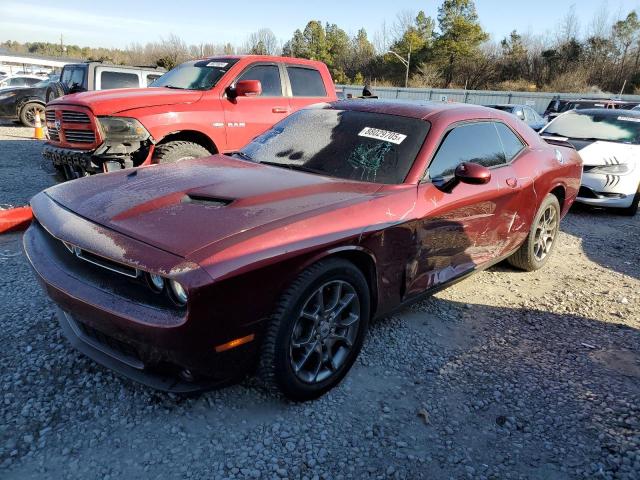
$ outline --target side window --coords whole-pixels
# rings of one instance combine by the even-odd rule
[[[159,78],[160,78],[161,74],[147,74],[146,79],[146,85],[149,86],[156,80]]]
[[[525,121],[528,122],[535,122],[535,115],[532,109],[528,107],[524,108]]]
[[[139,87],[139,76],[135,73],[108,71],[101,71],[100,88],[103,90],[121,88],[135,88]]]
[[[21,77],[15,77],[8,80],[8,86],[25,86],[25,79]]]
[[[237,80],[260,80],[262,87],[262,97],[270,97],[283,96],[279,70],[278,66],[274,65],[255,65],[243,73]]]
[[[294,97],[322,97],[326,96],[326,89],[320,72],[311,68],[307,68],[287,66],[287,71],[291,85],[292,93]]]
[[[70,87],[74,84],[79,84],[77,85],[82,86],[84,81],[84,68],[72,68],[64,69],[62,76],[60,81]]]
[[[523,149],[524,145],[518,136],[508,127],[505,124],[496,122],[494,125],[496,129],[505,154],[506,161],[509,162]]]
[[[445,177],[453,175],[455,169],[460,163],[471,162],[490,167],[506,163],[505,154],[493,122],[479,122],[456,127],[447,134],[437,151],[428,169],[428,174],[431,179],[441,177]]]
[[[25,78],[25,85],[28,86],[32,86],[41,81],[40,79],[32,78]]]

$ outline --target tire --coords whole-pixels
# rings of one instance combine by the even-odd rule
[[[170,141],[156,147],[153,156],[153,162],[161,164],[166,163],[174,163],[178,161],[189,159],[206,157],[212,155],[207,149],[200,145],[189,141]]]
[[[541,204],[532,224],[529,234],[521,246],[508,260],[511,265],[525,271],[534,271],[543,267],[551,255],[557,242],[560,219],[560,206],[557,197],[551,193],[546,196]],[[550,225],[547,215],[548,210],[553,212],[553,225]],[[539,237],[544,234],[544,238]]]
[[[258,374],[260,381],[268,390],[281,393],[290,400],[301,401],[315,399],[334,387],[344,378],[359,354],[368,326],[370,311],[370,291],[366,280],[361,271],[350,262],[342,259],[330,259],[313,265],[300,274],[282,295],[273,313],[268,319],[259,359]],[[318,292],[322,292],[324,310],[319,307]],[[337,312],[340,307],[340,313],[334,318],[329,312]],[[323,310],[324,315],[311,317]],[[335,304],[335,308],[325,308]],[[353,321],[354,315],[359,319]]]
[[[45,99],[47,103],[55,99],[65,95],[69,93],[68,87],[65,83],[59,82],[55,82],[51,84],[47,87]]]
[[[640,183],[631,205],[629,207],[618,209],[616,209],[617,213],[627,216],[632,216],[636,215],[639,207],[640,201]]]
[[[28,102],[20,108],[19,116],[21,124],[27,127],[35,127],[35,116],[44,113],[45,108],[41,103],[35,102]]]

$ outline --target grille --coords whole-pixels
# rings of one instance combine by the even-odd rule
[[[105,346],[111,350],[119,353],[124,356],[134,360],[135,364],[141,361],[141,360],[136,349],[130,345],[107,335],[92,327],[84,323],[73,320],[75,324],[84,335],[95,342]]]
[[[52,140],[59,141],[59,134],[58,130],[54,127],[48,127],[47,130],[49,137]]]
[[[45,113],[46,121],[49,122],[55,122],[55,111],[53,110],[47,110]]]
[[[65,139],[70,143],[95,143],[95,134],[92,130],[88,130],[66,129],[65,127],[64,131]]]
[[[73,111],[62,111],[62,121],[70,123],[78,123],[89,124],[90,122],[89,116],[86,113]]]

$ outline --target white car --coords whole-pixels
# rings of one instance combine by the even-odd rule
[[[30,87],[43,80],[42,76],[33,75],[29,74],[15,74],[4,77],[0,81],[0,90],[9,88],[22,87]]]
[[[566,141],[572,144],[579,153],[583,161],[583,173],[581,186],[576,201],[589,205],[616,208],[621,214],[636,215],[640,201],[640,110],[587,109],[570,111],[559,116],[541,130],[540,135]]]

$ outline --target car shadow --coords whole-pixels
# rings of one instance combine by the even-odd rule
[[[604,267],[640,280],[640,218],[640,213],[633,217],[618,215],[613,210],[600,209],[574,204],[570,212],[561,223],[561,230],[581,239],[582,248],[589,259]]]

